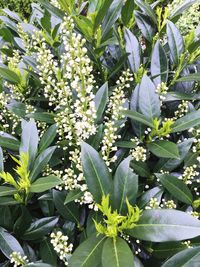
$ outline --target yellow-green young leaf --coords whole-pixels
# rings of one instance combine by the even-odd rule
[[[200,246],[192,248],[189,248],[184,250],[176,254],[171,258],[166,261],[162,266],[163,267],[183,267],[198,267],[200,262]]]
[[[145,210],[136,225],[133,229],[127,231],[127,234],[139,239],[154,242],[158,242],[177,241],[194,238],[200,235],[200,221],[192,216],[184,212],[176,210],[162,209],[153,209],[151,210]]]
[[[172,133],[184,131],[188,129],[196,126],[200,124],[200,110],[198,110],[189,113],[183,117],[179,118],[171,127],[172,129]]]
[[[160,141],[156,141],[149,143],[147,147],[148,147],[149,150],[158,157],[165,158],[172,158],[179,159],[179,152],[178,148],[175,143],[168,141],[162,140]]]
[[[92,193],[94,198],[97,203],[101,202],[102,197],[112,193],[113,188],[113,184],[112,180],[111,175],[105,163],[96,150],[89,145],[87,143],[83,142],[81,148],[81,156],[83,168],[84,177],[85,177],[89,191]]]
[[[192,204],[193,198],[192,193],[184,182],[173,176],[168,174],[165,174],[161,175],[156,175],[159,179],[161,183],[169,192],[171,194],[177,199],[187,204]]]
[[[63,181],[59,178],[55,176],[51,175],[52,176],[49,176],[37,179],[32,185],[31,183],[30,192],[37,193],[43,192],[61,184],[62,182]]]
[[[104,243],[106,239],[106,237],[102,235],[96,236],[96,234],[95,234],[91,236],[91,237],[87,239],[82,243],[78,247],[72,255],[72,256],[69,261],[69,267],[97,267],[101,265],[101,260],[102,248]]]
[[[134,265],[134,259],[133,254],[126,241],[119,237],[115,238],[117,239],[109,238],[105,241],[105,242],[103,246],[102,257],[102,267],[128,267],[133,267]]]

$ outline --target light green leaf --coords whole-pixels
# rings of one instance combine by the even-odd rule
[[[55,176],[51,175],[50,176],[44,177],[37,179],[32,185],[31,183],[30,192],[37,193],[43,192],[61,184],[62,182],[63,181],[59,178]]]

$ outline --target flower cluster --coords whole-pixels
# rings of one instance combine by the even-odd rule
[[[168,88],[166,84],[166,83],[163,82],[157,86],[156,91],[156,92],[159,96],[161,101],[164,101],[166,99],[167,91],[168,93]]]
[[[133,80],[133,76],[130,71],[129,68],[126,72],[125,70],[122,75],[117,82],[116,81],[117,85],[116,87],[113,91],[108,104],[108,108],[106,114],[106,120],[105,124],[104,135],[102,143],[103,144],[101,150],[103,159],[104,159],[108,167],[111,163],[116,161],[117,157],[115,155],[111,157],[110,155],[111,153],[116,151],[118,148],[114,145],[117,139],[121,138],[121,136],[117,133],[118,129],[123,127],[124,125],[122,120],[123,118],[122,111],[126,109],[125,105],[127,101],[125,94],[125,89],[130,87],[130,84]]]
[[[184,167],[184,171],[182,175],[178,177],[180,178],[179,179],[183,180],[186,184],[192,184],[194,179],[195,179],[195,177],[199,175],[199,172],[195,170],[197,167],[197,165],[195,164],[191,166]]]
[[[147,154],[146,156],[147,150],[141,146],[136,146],[135,148],[131,150],[131,155],[133,159],[137,161],[141,161],[145,162],[147,158]]]
[[[14,264],[14,267],[23,266],[29,263],[29,259],[28,261],[27,256],[22,256],[20,252],[13,252],[10,256],[11,260],[10,258],[10,262]]]
[[[177,119],[184,116],[188,111],[189,109],[189,101],[182,100],[184,101],[180,102],[182,103],[178,105],[178,108],[176,112],[175,110],[175,115],[174,119]]]
[[[159,204],[160,206],[160,203],[157,198],[151,198],[148,204],[149,205],[144,208],[147,209],[156,209],[160,208]]]
[[[50,238],[51,236],[51,243],[53,246],[55,251],[56,251],[59,256],[60,260],[62,260],[67,267],[70,256],[71,258],[71,253],[73,249],[73,245],[72,243],[68,243],[68,236],[64,235],[61,231],[59,231],[51,233]]]

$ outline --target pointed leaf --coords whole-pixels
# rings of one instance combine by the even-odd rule
[[[94,100],[95,101],[96,113],[96,122],[98,122],[102,120],[102,116],[105,110],[106,105],[108,100],[108,84],[106,81],[106,83],[102,85],[100,89],[98,90]]]
[[[60,185],[63,181],[59,178],[55,176],[51,175],[52,176],[43,177],[38,179],[33,183],[32,183],[30,188],[30,192],[37,193],[43,192],[50,189],[55,187],[56,186]]]
[[[55,124],[51,125],[48,129],[43,135],[40,141],[39,146],[39,152],[41,152],[45,150],[50,144],[51,146],[51,144],[56,136],[57,132],[57,126],[58,125]]]
[[[148,144],[147,146],[150,151],[158,157],[169,158],[173,158],[178,159],[180,158],[178,148],[175,143],[169,141],[161,140],[159,141],[155,141]]]
[[[113,203],[115,208],[119,211],[120,214],[122,214],[127,210],[126,199],[126,197],[133,206],[134,203],[137,195],[138,187],[138,176],[134,173],[130,167],[129,168],[131,158],[129,157],[125,159],[124,159],[118,167],[115,174],[114,181],[114,199]]]
[[[7,186],[0,186],[0,197],[6,196],[13,195],[18,192],[17,191],[15,188]]]
[[[173,124],[171,128],[173,133],[178,132],[184,131],[188,129],[196,126],[200,124],[200,110],[195,111],[191,112],[184,116],[176,120],[174,124]]]
[[[130,110],[125,110],[127,111],[123,111],[122,114],[128,117],[134,121],[141,122],[141,123],[150,127],[153,128],[154,126],[152,122],[149,118],[138,112]]]
[[[155,90],[156,89],[155,86],[151,80],[147,75],[144,75],[141,82],[139,90],[139,108],[141,112],[144,115],[148,118],[152,120],[156,117],[159,117],[161,112],[160,109],[160,102],[159,97]]]
[[[141,62],[141,50],[140,45],[137,39],[129,29],[125,29],[124,37],[125,39],[125,45],[126,53],[128,53],[128,60],[130,67],[130,69],[133,71],[131,72],[137,73],[138,70],[140,66]]]
[[[97,237],[95,233],[94,235],[87,239],[82,243],[79,246],[72,255],[72,256],[69,261],[69,267],[98,267],[101,263],[101,258],[102,248],[106,237],[101,235]]]
[[[89,145],[83,141],[82,145],[81,156],[83,168],[84,177],[85,177],[88,187],[89,191],[93,194],[94,199],[99,203],[101,200],[103,195],[105,196],[112,193],[112,179],[108,169],[105,163],[101,157],[100,156],[98,152]]]
[[[113,267],[129,267],[134,266],[134,261],[133,254],[126,241],[119,237],[117,237],[116,240],[112,238],[108,238],[105,242],[103,246],[102,257],[102,267],[108,267],[106,266]]]
[[[192,193],[184,182],[173,176],[168,174],[164,174],[160,175],[157,174],[156,176],[158,177],[161,183],[169,192],[173,196],[184,203],[188,204],[192,204],[193,198]]]
[[[17,74],[13,71],[7,68],[0,67],[0,76],[4,79],[10,82],[10,83],[17,84],[20,82],[20,79]]]
[[[150,210],[145,210],[136,225],[132,230],[127,231],[128,234],[136,238],[143,240],[154,242],[159,242],[176,241],[194,238],[200,235],[200,221],[192,216],[184,212],[176,210],[158,209],[154,209]]]

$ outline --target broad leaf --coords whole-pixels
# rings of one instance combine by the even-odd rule
[[[81,199],[80,198],[83,194],[83,192],[79,189],[74,189],[76,190],[69,191],[67,194],[64,204],[67,204],[77,199]]]
[[[180,252],[176,254],[171,258],[166,261],[162,266],[163,267],[175,267],[173,266],[180,267],[196,267],[199,265],[200,259],[200,246],[192,248],[189,248]]]
[[[6,186],[0,186],[0,197],[12,195],[14,195],[17,191],[15,188]]]
[[[40,141],[39,146],[39,152],[41,152],[45,150],[50,144],[51,146],[51,144],[56,136],[57,132],[57,126],[58,125],[55,124],[51,125],[48,129],[43,135]]]
[[[7,68],[4,68],[0,67],[0,76],[2,76],[2,78],[10,82],[10,83],[17,84],[20,82],[20,79],[17,74],[13,71]]]
[[[165,51],[159,41],[157,41],[154,47],[151,58],[151,66],[150,71],[151,69],[151,75],[154,77],[153,80],[157,87],[162,82],[166,82],[168,77],[168,60]]]
[[[41,239],[47,234],[51,232],[54,228],[58,221],[58,218],[56,217],[47,217],[45,218],[39,219],[33,222],[30,226],[26,231],[22,237],[25,240],[34,240]]]
[[[37,193],[43,192],[61,184],[62,182],[63,181],[59,178],[55,176],[51,175],[51,176],[44,177],[37,179],[32,185],[31,183],[30,192]]]
[[[183,53],[184,49],[184,45],[183,38],[180,33],[176,26],[170,21],[168,21],[167,26],[167,31],[168,43],[169,45],[171,58],[174,65],[178,65],[180,56]]]
[[[139,90],[139,108],[141,112],[143,115],[152,120],[156,117],[159,117],[161,112],[160,109],[160,102],[159,97],[155,90],[156,90],[155,86],[151,80],[147,75],[144,75],[141,82]]]
[[[128,60],[130,68],[133,71],[131,72],[137,73],[138,70],[140,66],[141,62],[141,50],[139,42],[132,32],[128,29],[125,29],[124,37],[125,39],[125,45],[126,53],[128,53]]]
[[[83,267],[98,267],[101,263],[101,258],[102,248],[106,237],[101,235],[97,237],[95,233],[94,235],[79,245],[79,246],[72,255],[72,256],[69,261],[69,267],[78,267],[76,266]]]
[[[56,146],[52,146],[54,147],[50,147],[44,150],[36,159],[32,170],[31,169],[30,178],[33,182],[42,171],[45,166],[47,165],[51,158],[56,148]]]
[[[113,202],[114,206],[119,212],[121,214],[122,214],[127,211],[126,199],[128,199],[131,204],[133,205],[136,199],[138,188],[138,176],[134,173],[130,167],[129,168],[131,157],[124,159],[118,167],[115,174],[114,181],[114,198]]]
[[[4,148],[9,149],[13,151],[18,151],[20,146],[20,142],[16,139],[9,135],[2,133],[0,133],[0,146]]]
[[[192,193],[184,182],[173,176],[168,174],[164,174],[160,175],[157,174],[156,176],[158,177],[161,183],[169,192],[173,196],[184,203],[188,204],[192,204],[193,198]]]
[[[48,239],[45,239],[45,240],[41,242],[40,246],[40,250],[41,260],[42,258],[43,262],[48,263],[54,266],[57,266],[57,255],[56,251],[55,251],[53,246]]]
[[[200,235],[200,221],[192,216],[184,212],[176,210],[160,209],[154,209],[150,210],[145,210],[136,225],[132,230],[127,231],[128,234],[136,238],[143,240],[154,242],[159,242],[176,241],[194,238]]]
[[[141,123],[150,127],[153,128],[154,126],[152,122],[149,118],[138,112],[130,110],[125,110],[127,111],[123,111],[122,114],[128,117],[134,121],[141,122]]]
[[[97,151],[92,148],[91,146],[84,142],[82,143],[81,156],[84,176],[86,180],[88,187],[89,191],[92,193],[94,198],[98,203],[101,202],[102,196],[105,196],[112,193],[112,186],[113,188],[111,176],[107,167],[105,163]]]
[[[109,238],[105,241],[105,242],[103,246],[102,257],[102,267],[117,267],[134,266],[134,261],[133,254],[126,241],[119,237],[115,238],[117,239]]]
[[[156,141],[152,142],[147,145],[148,149],[155,155],[158,157],[169,158],[173,158],[178,159],[180,158],[178,148],[175,143],[169,141],[161,140],[160,141]]]
[[[196,126],[200,124],[200,110],[196,110],[196,111],[191,112],[184,116],[176,120],[174,124],[173,124],[171,128],[173,133],[178,132],[184,131],[188,129]]]
[[[20,252],[23,256],[24,254],[24,252],[21,246],[17,240],[3,228],[1,226],[0,229],[0,249],[3,254],[8,258],[10,259],[10,256],[12,252],[17,251],[15,252]]]
[[[195,73],[184,76],[176,80],[176,82],[189,82],[196,81],[200,81],[200,73],[198,72],[199,73]]]
[[[190,7],[191,6],[199,1],[197,0],[186,0],[182,2],[181,3],[181,4],[176,7],[171,14],[169,18],[171,20],[177,17],[178,16],[182,15],[185,12],[183,11],[187,11]]]
[[[154,11],[148,3],[145,3],[145,1],[139,0],[135,0],[135,2],[142,11],[156,24],[154,25],[157,25],[157,21],[156,14],[155,15]]]

